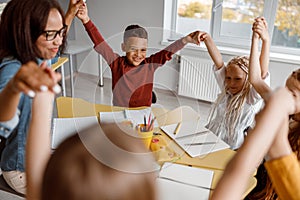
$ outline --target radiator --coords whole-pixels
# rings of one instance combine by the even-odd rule
[[[199,58],[187,56],[181,56],[180,63],[179,76],[178,95],[194,98],[210,102],[214,102],[216,100],[217,96],[220,93],[220,89],[215,79],[213,72],[212,66],[213,62],[209,59],[203,58]]]

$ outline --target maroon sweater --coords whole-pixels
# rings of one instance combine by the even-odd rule
[[[173,57],[170,57],[179,50],[183,48],[185,44],[182,42],[182,38],[176,41],[164,49],[146,58],[139,66],[135,66],[127,62],[126,56],[121,56],[114,52],[104,39],[96,27],[91,20],[84,25],[86,30],[94,44],[94,47],[97,52],[102,55],[110,67],[112,74],[112,81],[113,103],[114,106],[130,107],[151,106],[154,74],[155,70]]]

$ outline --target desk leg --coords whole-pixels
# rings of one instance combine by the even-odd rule
[[[61,71],[62,81],[61,79],[62,87],[62,94],[65,98],[66,94],[65,79],[64,66],[63,64],[61,67]]]
[[[98,65],[99,69],[99,79],[98,86],[103,87],[104,86],[103,77],[103,70],[102,61],[102,57],[99,53],[98,55],[98,63],[99,67]]]
[[[74,97],[74,87],[73,72],[73,63],[72,56],[73,58],[72,54],[69,54],[69,63],[70,75],[71,89],[71,97]]]

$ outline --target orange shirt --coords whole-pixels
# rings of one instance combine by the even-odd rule
[[[293,153],[291,154],[278,159],[265,162],[265,168],[267,169],[268,173],[269,176],[276,191],[276,192],[281,200],[299,200],[300,198],[300,165],[296,155]]]

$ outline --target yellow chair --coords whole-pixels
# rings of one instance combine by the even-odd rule
[[[62,82],[62,96],[66,96],[65,78],[64,69],[64,65],[68,60],[68,58],[66,57],[59,57],[57,62],[53,64],[52,65],[51,67],[53,71],[57,70],[57,69],[61,68]]]
[[[60,118],[84,117],[91,116],[99,116],[99,112],[103,112],[120,111],[125,109],[121,107],[110,106],[110,105],[97,104],[91,103],[80,98],[64,97],[58,97],[56,98],[57,116]]]

